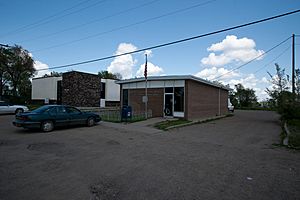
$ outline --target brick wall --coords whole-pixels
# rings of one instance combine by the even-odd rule
[[[185,93],[186,91],[185,100],[186,104],[185,105],[185,118],[190,119],[198,119],[207,117],[211,117],[215,116],[219,114],[219,88],[214,87],[204,84],[191,80],[185,80]],[[226,114],[227,112],[228,94],[228,90],[220,89],[220,103],[221,101],[220,107],[221,115]]]
[[[81,107],[99,107],[100,105],[100,98],[101,80],[98,75],[91,74],[73,71],[69,72],[63,73],[62,86],[62,104],[67,105],[69,105]]]
[[[147,94],[148,92],[148,110],[152,110],[152,117],[162,117],[163,115],[164,94],[164,89],[162,88],[149,88]],[[129,95],[129,104],[132,108],[133,112],[144,112],[145,110],[145,103],[142,102],[142,98],[145,94],[145,89],[129,89],[128,92],[129,92],[128,97]]]

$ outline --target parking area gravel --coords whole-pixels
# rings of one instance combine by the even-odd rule
[[[124,200],[151,199],[155,200],[166,199],[256,199],[299,199],[300,193],[300,152],[272,145],[279,142],[280,127],[278,115],[274,112],[256,111],[237,111],[234,116],[206,123],[165,131],[143,131],[143,125],[128,126],[121,124],[101,123],[93,127],[75,127],[56,130],[50,133],[42,133],[38,131],[29,131],[13,127],[11,123],[14,115],[0,115],[0,200],[49,200],[66,199],[79,200],[120,199]]]

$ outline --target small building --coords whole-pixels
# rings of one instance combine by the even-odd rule
[[[152,113],[152,117],[163,117],[167,116],[184,118],[188,120],[191,120],[227,114],[228,112],[228,94],[229,88],[208,81],[191,75],[181,75],[177,76],[155,76],[147,78],[147,99],[145,95],[146,85],[145,78],[137,78],[117,81],[116,83],[120,84],[121,106],[132,106],[132,112],[138,112],[145,111],[145,101],[148,99],[147,105],[148,111]]]
[[[87,73],[75,71],[71,71],[62,74],[62,76],[58,77],[50,77],[34,78],[32,81],[32,101],[42,103],[50,103],[70,105],[80,107],[97,107],[118,106],[120,103],[120,86],[114,82],[116,80],[106,79],[101,79],[98,75],[94,74]]]
[[[34,102],[39,103],[43,103],[46,101],[48,101],[50,103],[55,103],[60,102],[61,104],[60,97],[61,89],[61,85],[62,77],[45,77],[41,78],[34,78],[32,79],[32,83],[31,100]]]

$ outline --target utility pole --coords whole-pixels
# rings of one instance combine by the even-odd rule
[[[292,34],[292,93],[295,94],[295,34]]]

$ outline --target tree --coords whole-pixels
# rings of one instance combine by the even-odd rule
[[[231,95],[231,102],[232,102],[234,106],[241,108],[244,107],[249,108],[255,106],[257,103],[257,98],[253,89],[245,88],[242,84],[239,84],[235,85],[235,90]]]
[[[267,94],[272,98],[269,101],[272,106],[276,108],[279,106],[280,106],[283,96],[283,92],[288,90],[289,89],[288,85],[288,81],[289,77],[286,75],[285,74],[285,69],[281,69],[281,68],[276,62],[275,64],[276,74],[273,76],[271,73],[267,72],[271,79],[270,82],[273,84],[272,89],[267,88],[266,90]]]
[[[24,49],[20,46],[15,45],[15,46],[6,48],[2,47],[0,51],[0,68],[1,90],[1,94],[2,96],[3,85],[7,85],[12,89],[12,93],[15,97],[19,96],[24,95],[23,92],[29,93],[27,89],[31,87],[30,77],[31,79],[35,73],[34,62],[28,51]]]
[[[104,70],[99,72],[98,71],[98,76],[99,74],[100,78],[107,79],[111,79],[118,80],[122,79],[122,77],[120,73],[116,73],[114,74],[110,72]]]
[[[300,69],[296,69],[295,72],[295,85],[296,99],[299,103],[300,101]]]
[[[57,72],[53,71],[51,72],[49,73],[51,74],[46,74],[42,77],[61,77],[62,76],[62,72]]]
[[[288,75],[285,74],[285,70],[280,68],[279,64],[275,64],[276,72],[277,73],[273,76],[269,73],[268,73],[271,78],[271,83],[273,84],[272,89],[266,89],[266,91],[271,98],[270,98],[269,102],[271,102],[271,104],[278,112],[284,120],[289,119],[295,119],[300,118],[300,103],[298,99],[296,98],[299,93],[299,73],[300,73],[297,69],[295,72],[296,76],[296,94],[293,94],[293,93],[289,91],[289,79]]]
[[[7,81],[4,77],[6,73],[4,65],[8,62],[8,57],[9,51],[5,48],[1,46],[0,49],[0,101],[3,94],[3,91],[7,83]]]

